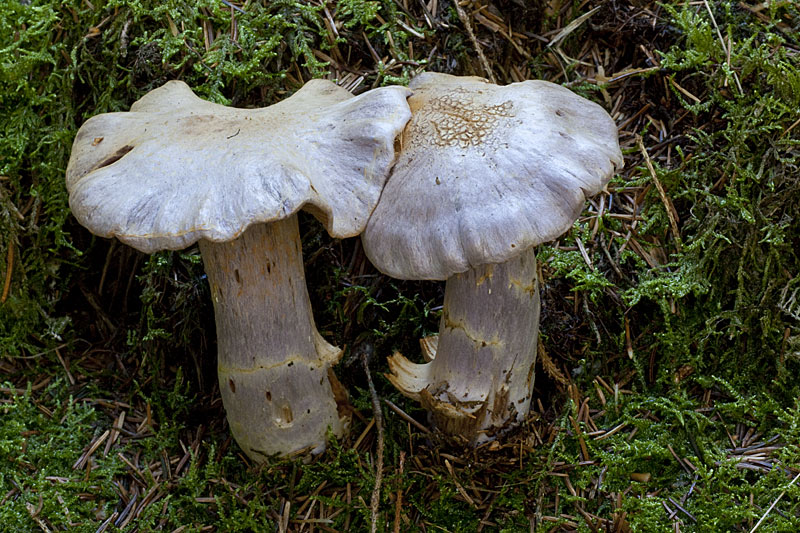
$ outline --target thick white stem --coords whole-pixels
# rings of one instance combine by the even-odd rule
[[[236,441],[250,458],[259,462],[274,454],[284,455],[307,448],[317,452],[324,450],[327,428],[331,428],[336,435],[341,435],[343,429],[332,390],[329,374],[331,366],[339,359],[340,351],[323,340],[315,328],[305,281],[297,218],[293,216],[282,221],[251,226],[235,240],[226,243],[200,242],[200,248],[209,282],[215,311],[218,349],[218,374],[221,393],[230,427]]]
[[[408,396],[417,399],[428,409],[435,424],[446,433],[476,444],[495,438],[497,434],[514,426],[528,414],[533,389],[540,306],[535,251],[532,247],[507,263],[481,266],[448,279],[436,353],[428,364],[413,364],[397,353],[390,358],[391,380],[398,389]]]

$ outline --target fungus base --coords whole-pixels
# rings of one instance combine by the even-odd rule
[[[485,442],[521,421],[528,413],[533,389],[540,306],[535,250],[532,248],[504,264],[485,265],[451,277],[447,282],[439,337],[433,354],[433,343],[427,339],[425,349],[432,360],[425,364],[412,363],[398,353],[390,357],[390,381],[404,394],[421,402],[429,412],[436,426],[448,434],[473,444]]]
[[[214,302],[218,344],[218,372],[221,394],[233,436],[248,456],[260,462],[270,455],[290,453],[306,449],[318,452],[324,449],[327,428],[339,436],[343,430],[329,379],[330,368],[340,358],[340,350],[324,341],[315,328],[304,276],[302,253],[296,215],[281,221],[251,226],[238,238],[227,243],[200,242],[200,247]]]

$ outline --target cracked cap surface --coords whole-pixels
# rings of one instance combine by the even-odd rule
[[[527,248],[553,239],[567,231],[579,214],[588,196],[598,193],[623,163],[616,125],[603,108],[556,84],[535,80],[498,87],[481,78],[425,73],[413,79],[409,87],[415,92],[408,101],[413,114],[401,137],[402,149],[379,202],[370,219],[362,239],[367,257],[384,273],[400,279],[444,279],[479,265],[504,262]]]
[[[201,100],[181,81],[170,81],[136,101],[128,112],[102,114],[89,119],[77,133],[66,175],[70,206],[78,221],[97,235],[116,238],[144,252],[183,248],[201,239],[219,242],[234,239],[253,223],[282,219],[305,207],[321,220],[333,237],[348,237],[360,233],[377,201],[395,156],[394,141],[410,117],[405,87],[389,87],[373,90],[356,97],[327,80],[311,80],[290,98],[262,109],[236,109]]]

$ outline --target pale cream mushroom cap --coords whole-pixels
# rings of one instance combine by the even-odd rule
[[[527,81],[504,86],[493,85],[481,78],[425,73],[414,78],[409,86],[414,93],[408,101],[413,114],[401,137],[402,147],[398,160],[362,237],[367,257],[384,273],[399,279],[445,279],[479,265],[505,262],[527,248],[556,238],[571,227],[588,197],[597,193],[623,164],[616,125],[602,107],[558,85],[543,81]]]
[[[377,200],[395,156],[394,141],[410,115],[406,102],[407,88],[385,87],[355,97],[331,82],[313,79],[288,99],[262,109],[236,109],[199,99],[184,82],[171,81],[135,102],[129,112],[102,114],[87,121],[80,129],[74,142],[66,179],[71,208],[78,221],[98,236],[114,237],[144,252],[184,248],[200,239],[219,242],[235,239],[252,223],[280,220],[305,207],[316,215],[334,237],[347,237],[359,234]]]

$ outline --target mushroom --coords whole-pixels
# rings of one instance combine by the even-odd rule
[[[342,352],[322,339],[315,327],[306,286],[296,212],[305,208],[316,216],[334,238],[359,235],[376,203],[395,156],[394,142],[410,116],[406,100],[409,91],[401,87],[379,88],[356,97],[329,81],[311,80],[289,98],[263,109],[237,109],[203,101],[183,82],[171,81],[136,101],[129,112],[104,114],[89,119],[78,131],[65,177],[71,209],[78,221],[98,236],[113,237],[145,253],[166,249],[179,250],[198,241],[214,304],[218,350],[218,372],[221,394],[233,436],[247,455],[258,462],[273,454],[286,454],[307,449],[323,451],[328,427],[339,436],[344,430],[332,392],[333,366]]]
[[[405,395],[420,402],[428,410],[434,424],[448,434],[475,445],[491,439],[519,422],[528,414],[533,388],[540,306],[535,246],[558,237],[572,226],[588,196],[599,192],[623,162],[615,123],[601,107],[560,86],[544,81],[527,81],[500,87],[483,79],[426,72],[410,83],[412,118],[402,133],[400,155],[361,239],[367,256],[381,272],[399,279],[447,280],[437,342],[427,338],[422,344],[427,363],[416,365],[397,352],[389,360],[391,382]]]

